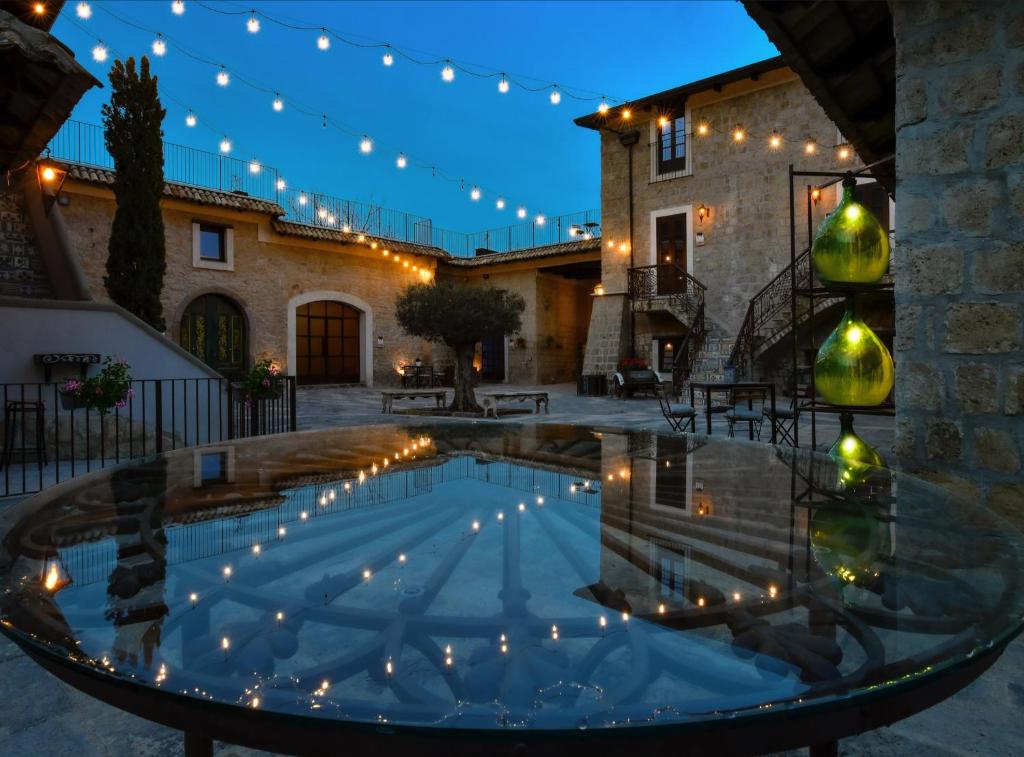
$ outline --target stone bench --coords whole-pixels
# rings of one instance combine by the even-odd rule
[[[393,413],[393,403],[395,399],[405,399],[434,398],[436,403],[436,408],[443,408],[446,396],[446,390],[442,389],[406,389],[382,390],[382,413]]]
[[[482,403],[485,418],[491,413],[494,418],[498,418],[498,402],[502,401],[513,400],[520,402],[529,401],[535,401],[535,413],[539,414],[542,403],[545,411],[548,415],[549,396],[548,392],[533,392],[524,391],[520,392],[504,392],[487,394],[482,396]]]

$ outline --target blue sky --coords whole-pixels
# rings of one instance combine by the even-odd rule
[[[436,226],[469,232],[514,223],[516,205],[551,215],[599,207],[600,171],[597,133],[574,126],[572,119],[596,109],[597,102],[579,102],[564,94],[558,106],[549,103],[550,89],[531,94],[516,88],[499,95],[496,80],[475,78],[457,71],[452,84],[441,81],[440,65],[418,66],[397,55],[391,68],[381,64],[383,50],[353,48],[334,38],[328,51],[317,49],[318,32],[289,30],[262,18],[259,34],[246,32],[247,15],[221,15],[188,0],[184,15],[172,15],[169,1],[94,0],[88,21],[75,17],[77,0],[68,1],[53,33],[73,49],[79,60],[103,82],[114,56],[149,54],[154,35],[117,20],[103,8],[130,22],[163,33],[169,40],[167,55],[153,60],[168,111],[164,136],[171,141],[215,152],[223,132],[234,142],[232,155],[276,167],[294,187],[375,203],[433,218]],[[327,28],[361,42],[386,41],[423,58],[443,58],[521,77],[530,87],[557,81],[564,89],[622,99],[635,98],[775,55],[775,48],[736,2],[211,2],[223,11],[258,10],[297,24]],[[87,93],[72,118],[98,124],[100,107],[110,94],[108,88]],[[234,77],[227,89],[215,85],[217,69],[188,58],[176,45],[226,67]],[[320,118],[301,115],[293,103],[303,103],[353,130],[352,136],[322,126]],[[280,92],[285,104],[282,113],[272,111],[273,96],[242,85],[239,77]],[[448,175],[465,178],[465,186],[437,178],[417,163],[440,166]],[[91,53],[97,37],[112,51],[107,64],[94,63]],[[193,109],[202,123],[193,129],[185,126],[185,112],[175,99]],[[363,132],[375,141],[371,155],[360,154],[359,143]],[[409,155],[411,166],[401,172],[394,165],[399,150]],[[468,194],[475,183],[483,188],[482,200],[472,203]],[[494,208],[498,193],[509,201],[504,212]]]

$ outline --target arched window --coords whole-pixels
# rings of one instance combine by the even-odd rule
[[[356,383],[360,381],[360,358],[361,352],[360,311],[342,302],[321,300],[298,306],[296,310],[296,375],[299,383]]]
[[[205,294],[194,299],[185,310],[180,323],[180,345],[218,372],[226,376],[237,376],[246,370],[248,359],[246,323],[241,310],[231,299],[218,294]]]

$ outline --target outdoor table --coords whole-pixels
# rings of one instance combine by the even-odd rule
[[[581,426],[415,422],[278,435],[168,453],[76,478],[11,508],[0,517],[0,630],[47,671],[103,702],[184,732],[187,755],[211,755],[212,739],[294,754],[444,754],[626,755],[743,754],[811,746],[815,755],[835,754],[837,739],[898,721],[945,699],[974,680],[996,660],[1024,624],[1023,537],[994,513],[931,484],[888,469],[844,466],[809,450],[718,439]],[[204,479],[205,455],[216,455],[226,475]],[[120,727],[90,709],[88,728]]]
[[[422,364],[418,365],[411,364],[402,367],[402,386],[407,387],[420,388],[424,386],[431,386],[433,379],[432,366]]]
[[[695,389],[699,389],[703,392],[706,420],[706,433],[710,435],[712,431],[712,419],[711,398],[714,393],[730,392],[735,389],[764,389],[768,390],[770,401],[771,417],[772,421],[771,440],[772,445],[776,442],[776,425],[774,421],[776,408],[775,385],[770,382],[690,382],[690,393],[691,407],[695,407]]]

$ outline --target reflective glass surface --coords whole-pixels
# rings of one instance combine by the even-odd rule
[[[81,479],[28,501],[6,515],[0,545],[0,604],[4,632],[31,648],[133,685],[294,716],[444,728],[569,729],[698,723],[721,718],[752,718],[777,707],[807,707],[942,676],[1021,630],[1021,537],[993,514],[913,478],[873,468],[852,488],[829,457],[765,444],[576,427],[455,424],[373,427],[286,435],[189,450]]]

